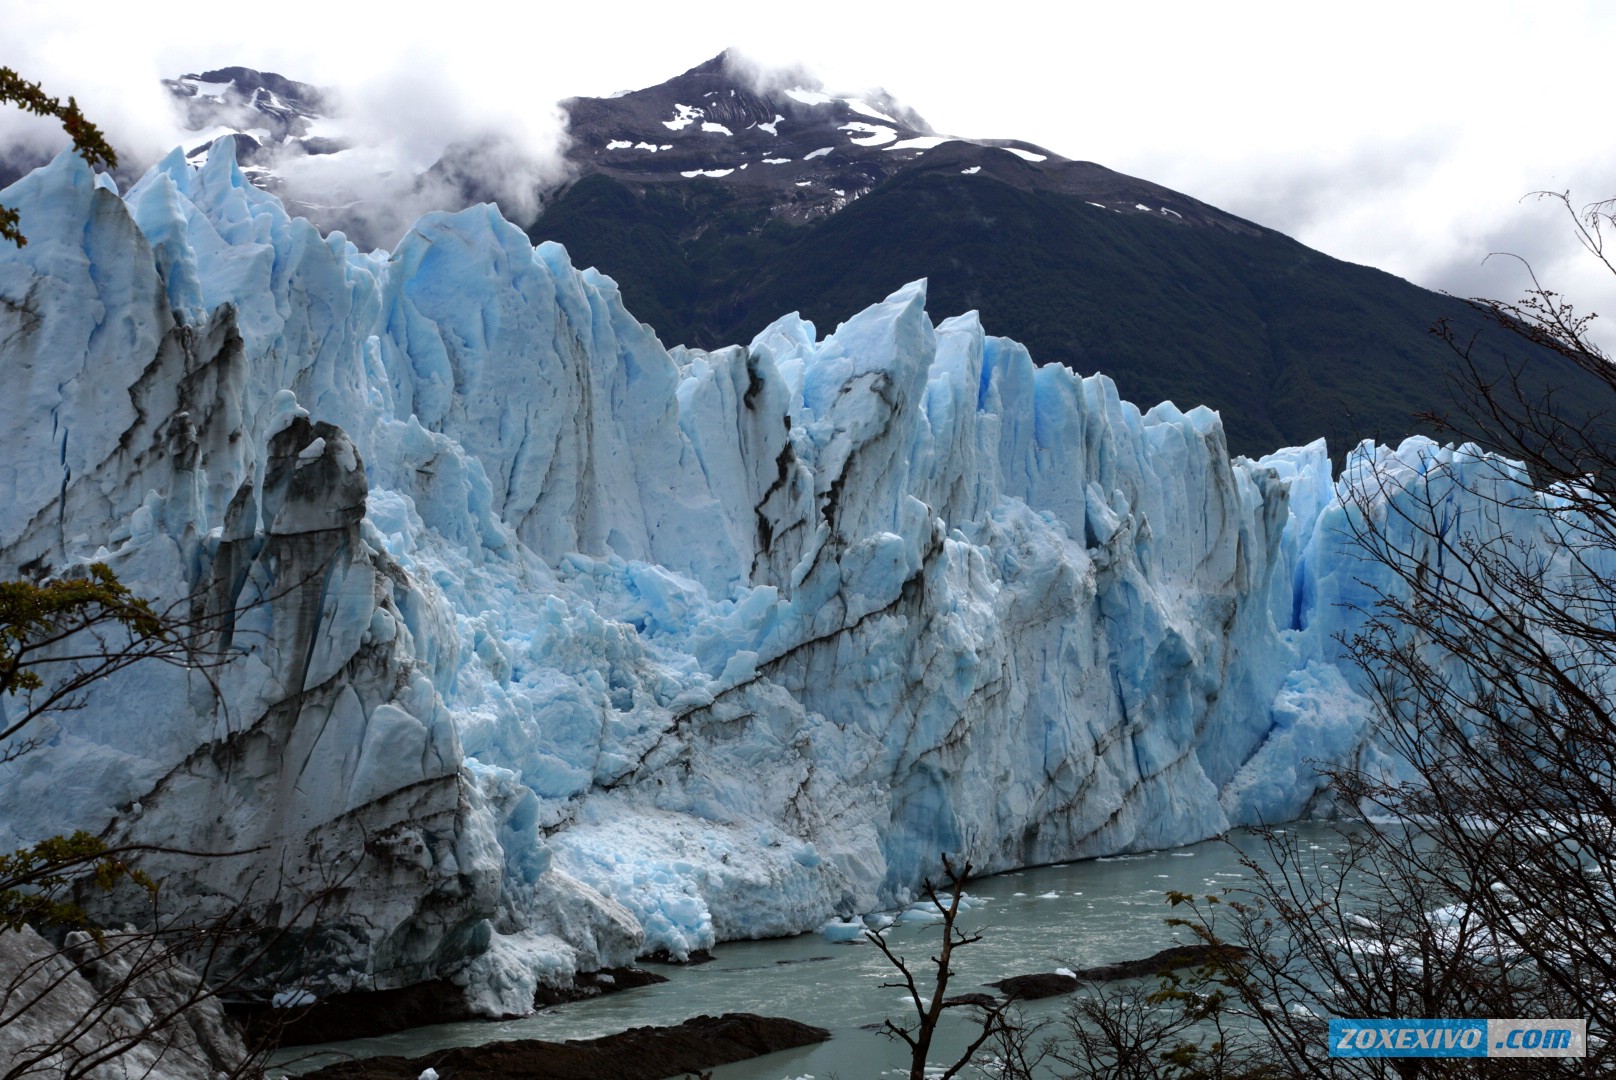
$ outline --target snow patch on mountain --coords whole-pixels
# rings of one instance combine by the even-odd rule
[[[896,140],[897,134],[893,128],[882,125],[873,125],[861,122],[850,122],[840,126],[840,130],[861,133],[862,137],[849,136],[849,141],[855,145],[868,147],[881,145]]]
[[[679,131],[693,123],[705,114],[704,109],[682,104],[675,104],[676,113],[673,119],[662,122],[665,127],[675,131]]]
[[[898,124],[899,121],[875,108],[868,103],[856,98],[842,98],[842,102],[855,112],[868,117],[882,121],[889,125]]]
[[[807,89],[802,87],[792,87],[783,91],[785,95],[793,100],[805,105],[813,106],[830,104],[837,99],[830,95],[820,91]]]
[[[886,150],[899,150],[904,149],[927,150],[932,149],[944,143],[958,140],[950,136],[934,136],[920,136],[896,141],[885,147]]]

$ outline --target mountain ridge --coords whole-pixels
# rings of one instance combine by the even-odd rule
[[[1466,302],[1308,248],[1294,239],[1168,188],[1024,142],[921,136],[892,112],[877,144],[849,99],[810,90],[808,105],[780,91],[747,102],[748,114],[781,113],[776,134],[671,131],[655,153],[633,149],[651,138],[649,125],[668,124],[696,91],[725,99],[748,92],[724,54],[661,85],[616,98],[573,100],[587,118],[569,155],[581,176],[552,195],[528,236],[563,243],[573,258],[613,276],[629,305],[666,340],[706,348],[751,337],[780,311],[796,310],[820,326],[834,326],[904,282],[925,276],[938,303],[949,310],[978,309],[987,327],[1025,343],[1040,362],[1110,375],[1128,400],[1207,404],[1222,414],[1232,450],[1250,456],[1327,437],[1338,462],[1362,438],[1394,442],[1409,434],[1441,434],[1430,418],[1458,406],[1443,377],[1455,358],[1430,329],[1447,319],[1490,375],[1522,363],[1531,393],[1588,382],[1572,365],[1501,330]],[[761,166],[766,144],[786,148]]]
[[[1443,377],[1454,356],[1429,330],[1448,319],[1460,340],[1474,339],[1484,375],[1523,365],[1527,393],[1565,386],[1573,399],[1587,377],[1562,360],[1501,331],[1464,301],[1316,252],[1282,234],[1160,185],[1016,139],[958,139],[936,133],[922,117],[878,91],[859,95],[828,92],[809,76],[752,71],[726,51],[656,85],[611,96],[569,98],[571,179],[547,188],[529,239],[560,241],[580,265],[593,265],[616,280],[628,304],[666,342],[710,349],[752,336],[780,312],[794,310],[829,328],[906,282],[924,277],[947,310],[978,309],[990,329],[1024,342],[1040,362],[1108,374],[1129,400],[1206,404],[1223,414],[1232,450],[1250,456],[1327,437],[1337,463],[1356,441],[1442,433],[1431,420],[1460,404]],[[280,182],[277,154],[345,153],[335,95],[272,73],[224,67],[166,82],[196,124],[231,134],[245,175],[327,230],[346,227],[361,244],[374,243],[376,199],[348,185],[312,206]],[[446,200],[450,208],[493,200],[515,221],[529,202],[507,182],[513,165],[495,133],[459,142],[396,197]],[[205,160],[210,141],[185,144],[192,164]]]

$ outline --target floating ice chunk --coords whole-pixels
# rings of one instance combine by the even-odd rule
[[[942,913],[933,905],[929,903],[918,905],[906,909],[898,915],[898,922],[910,925],[920,925],[933,923],[941,921],[943,917]]]
[[[847,920],[833,919],[823,924],[819,929],[819,933],[829,941],[840,942],[861,941],[865,939],[867,929],[862,919]]]

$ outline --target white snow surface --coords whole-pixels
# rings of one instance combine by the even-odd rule
[[[1034,152],[1015,147],[1006,146],[1000,148],[1006,151],[1029,162],[1038,162],[1047,160],[1047,155],[1038,154]]]
[[[833,147],[822,147],[805,154],[803,160],[808,160],[828,155],[836,148]]]
[[[928,150],[947,142],[957,141],[955,137],[931,135],[932,136],[918,136],[893,142],[885,147],[886,151],[911,149],[918,150]]]
[[[829,104],[837,99],[820,91],[809,90],[801,87],[794,87],[783,91],[787,96],[800,103],[811,106]]]
[[[424,216],[390,255],[326,237],[243,179],[227,142],[198,170],[176,151],[119,199],[70,153],[4,190],[31,242],[0,250],[0,361],[13,378],[0,415],[0,576],[105,559],[134,591],[161,604],[195,595],[217,613],[230,662],[210,672],[137,664],[98,687],[81,710],[36,726],[49,744],[0,769],[0,851],[76,827],[179,849],[260,850],[251,860],[152,861],[172,897],[266,897],[267,881],[305,889],[354,864],[311,991],[451,978],[490,1016],[530,1011],[536,986],[659,949],[680,957],[723,939],[796,933],[909,900],[946,851],[985,872],[1188,843],[1244,822],[1286,820],[1316,805],[1314,761],[1368,755],[1367,707],[1335,642],[1374,572],[1341,548],[1346,516],[1323,443],[1231,462],[1217,414],[1163,403],[1141,414],[1104,378],[1036,364],[1020,344],[986,334],[973,313],[934,322],[915,281],[826,334],[791,314],[742,347],[668,350],[623,307],[616,285],[549,242],[535,248],[490,205]],[[1359,447],[1340,483],[1359,484],[1379,465],[1398,483],[1449,473],[1473,486],[1490,459],[1413,438],[1398,448]],[[1499,527],[1533,529],[1525,509]]]
[[[839,130],[858,133],[863,137],[848,136],[851,143],[861,146],[875,146],[894,141],[898,135],[893,128],[882,125],[874,125],[862,122],[854,121],[840,125]]]
[[[697,107],[676,103],[674,119],[662,122],[664,126],[671,130],[678,131],[694,122],[705,114],[704,110]]]
[[[854,98],[842,98],[843,103],[856,113],[875,119],[883,121],[887,124],[898,124],[897,120],[875,108],[867,102]]]

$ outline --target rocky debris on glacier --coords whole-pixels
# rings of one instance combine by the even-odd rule
[[[0,1061],[17,1075],[82,1077],[86,1080],[125,1080],[133,1075],[148,1080],[190,1080],[230,1073],[247,1062],[247,1048],[216,997],[204,994],[198,999],[201,977],[166,955],[138,948],[100,946],[90,934],[75,930],[60,947],[26,926],[0,933]]]
[[[76,827],[172,848],[253,853],[201,861],[154,855],[148,868],[199,912],[244,902],[311,931],[295,987],[321,995],[444,981],[479,1015],[526,1013],[542,990],[652,952],[682,959],[723,939],[787,934],[908,900],[945,851],[991,870],[1191,842],[1241,823],[1307,813],[1320,794],[1309,760],[1377,755],[1333,635],[1366,596],[1362,566],[1340,550],[1344,510],[1322,444],[1231,462],[1215,413],[1120,402],[1110,380],[1044,367],[967,315],[932,322],[919,281],[826,334],[788,314],[743,348],[669,351],[624,308],[611,281],[526,238],[488,206],[423,217],[391,254],[322,235],[245,180],[224,143],[197,169],[174,153],[122,196],[67,154],[4,191],[31,243],[0,253],[0,364],[10,387],[0,428],[0,573],[40,575],[103,559],[140,595],[193,601],[229,662],[208,672],[131,667],[48,730],[49,746],[3,767],[0,850]],[[1471,457],[1414,440],[1355,458],[1467,468]]]

